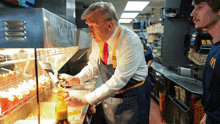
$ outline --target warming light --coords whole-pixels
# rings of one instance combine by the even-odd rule
[[[121,19],[120,18],[119,23],[129,23],[133,20],[131,19]]]
[[[128,1],[128,2],[126,6],[124,11],[142,11],[149,3],[149,1]]]
[[[135,18],[138,14],[139,13],[122,13],[121,18]]]

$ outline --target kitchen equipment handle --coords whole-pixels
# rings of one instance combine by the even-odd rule
[[[51,72],[47,73],[49,74],[52,80],[54,85],[55,85],[55,88],[59,83],[59,81],[55,75]]]
[[[173,104],[174,102],[176,106],[177,105],[183,112],[188,113],[190,109],[190,108],[185,105],[182,103],[180,102],[182,101],[177,100],[179,99],[173,98],[170,96],[168,94],[168,98],[169,96],[170,98],[173,102]]]

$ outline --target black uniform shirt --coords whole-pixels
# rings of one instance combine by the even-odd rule
[[[203,74],[203,88],[202,105],[204,106],[204,110],[208,115],[209,116],[216,120],[220,122],[220,41],[214,44],[213,44],[208,55],[205,66]]]

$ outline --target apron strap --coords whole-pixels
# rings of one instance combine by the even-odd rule
[[[121,27],[119,26],[117,34],[117,37],[116,42],[114,46],[112,57],[113,68],[116,68],[116,48],[118,39],[120,35],[121,29]]]
[[[122,90],[116,92],[115,94],[120,94],[126,91],[140,86],[144,84],[145,80],[143,80],[143,81],[132,86]]]
[[[116,62],[117,64],[116,59],[116,50],[117,42],[121,32],[121,28],[119,25],[118,29],[116,37],[117,35],[116,40],[113,50],[112,57],[113,68],[116,68]],[[101,59],[101,55],[103,47],[103,43],[100,44],[99,58],[99,64],[100,66]]]

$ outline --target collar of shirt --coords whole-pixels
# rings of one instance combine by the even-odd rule
[[[108,39],[107,43],[111,49],[114,47],[116,36],[118,29],[118,28],[117,26],[114,32],[110,38]]]

